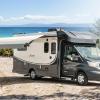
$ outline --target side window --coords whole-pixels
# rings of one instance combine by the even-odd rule
[[[49,44],[50,43],[46,42],[44,44],[44,53],[48,53],[49,51]]]
[[[78,53],[74,47],[72,46],[65,46],[64,61],[66,62],[67,61],[79,62],[81,60]]]
[[[53,42],[51,44],[51,54],[56,54],[56,44],[57,43]]]

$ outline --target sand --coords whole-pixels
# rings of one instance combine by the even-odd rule
[[[55,80],[50,78],[46,78],[34,80],[32,80],[28,77],[24,77],[23,75],[20,75],[16,73],[12,73],[13,63],[13,59],[11,58],[6,58],[1,57],[0,60],[0,99],[25,99],[42,100],[82,100],[95,99],[100,99],[100,82],[88,82],[90,83],[86,86],[79,86],[74,82],[67,80]]]

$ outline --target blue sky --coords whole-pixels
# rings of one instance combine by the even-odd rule
[[[93,23],[98,19],[100,18],[100,10],[99,12],[100,6],[100,0],[0,0],[0,25],[15,24],[19,24],[36,23]]]

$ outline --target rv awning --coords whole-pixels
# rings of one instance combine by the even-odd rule
[[[84,43],[89,44],[96,44],[96,39],[97,41],[98,37],[96,34],[89,32],[67,32],[65,33],[67,36],[67,40],[70,42],[75,43],[86,44]]]
[[[34,35],[30,36],[22,36],[10,37],[4,38],[0,38],[0,48],[24,48],[25,44],[30,42],[38,38],[44,36],[42,35]]]

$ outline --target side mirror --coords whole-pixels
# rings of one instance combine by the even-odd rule
[[[72,54],[72,61],[78,61],[79,60],[79,56],[78,56],[74,54]]]

